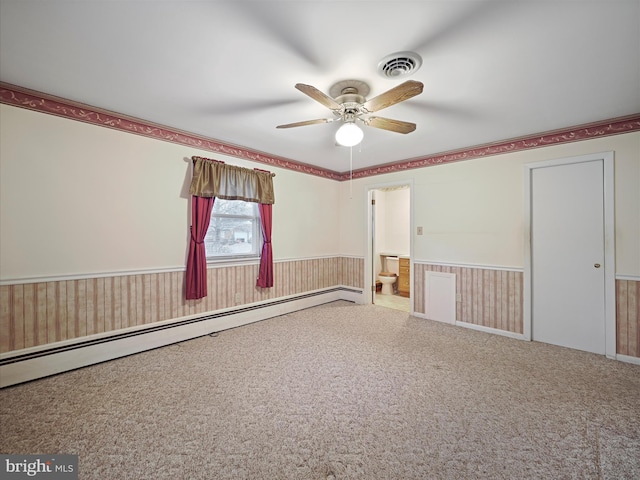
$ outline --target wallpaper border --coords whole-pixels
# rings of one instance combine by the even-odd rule
[[[0,81],[0,103],[14,106],[143,136],[248,160],[268,165],[339,181],[361,178],[495,155],[626,133],[640,130],[640,113],[618,118],[611,119],[485,144],[353,171],[353,173],[345,172],[337,172],[312,166],[298,161],[268,154],[237,145],[227,144],[214,139],[174,129],[169,127],[65,99]]]

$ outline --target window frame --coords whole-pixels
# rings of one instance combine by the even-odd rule
[[[253,263],[259,263],[261,257],[264,240],[262,230],[262,222],[259,207],[257,203],[234,199],[234,200],[225,199],[216,197],[214,203],[211,213],[209,225],[205,239],[205,251],[207,264],[224,264]],[[253,221],[253,237],[257,243],[255,247],[255,253],[241,254],[210,255],[207,246],[207,239],[210,230],[213,226],[216,217],[230,219],[245,219]],[[216,206],[220,206],[220,202],[240,202],[252,205],[255,215],[227,214],[216,212]]]

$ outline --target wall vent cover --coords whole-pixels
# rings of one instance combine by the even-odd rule
[[[394,78],[408,76],[416,72],[422,64],[422,58],[416,52],[398,52],[387,56],[378,63],[378,72],[383,76],[389,78]]]

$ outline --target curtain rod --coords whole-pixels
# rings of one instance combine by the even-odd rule
[[[225,162],[219,160],[211,159],[204,157],[196,156],[192,156],[191,159],[195,166],[195,162],[199,159],[219,163],[225,164]],[[276,174],[264,169],[255,168],[252,170],[268,173],[273,177],[277,175]],[[245,168],[243,167],[238,167],[241,168]]]

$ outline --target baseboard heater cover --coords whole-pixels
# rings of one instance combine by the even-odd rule
[[[39,349],[23,353],[11,354],[0,360],[0,388],[6,387],[118,358],[184,341],[228,329],[233,328],[338,300],[346,300],[360,303],[363,291],[346,287],[336,287],[329,289],[302,294],[253,305],[249,305],[159,325],[151,325],[139,330],[123,332],[97,338],[82,340],[65,345]]]

